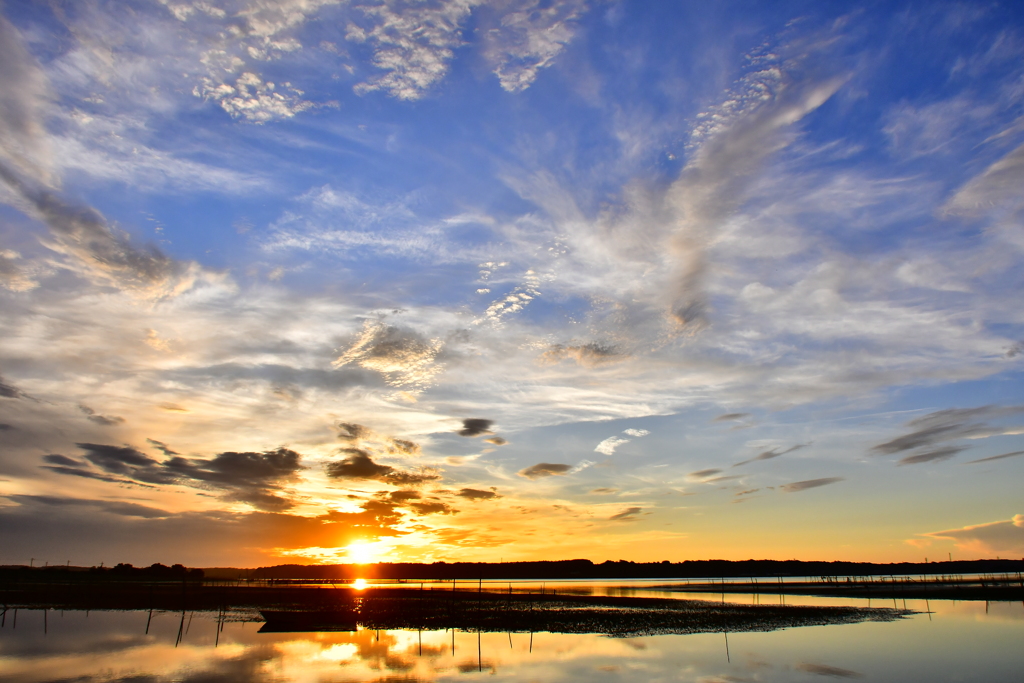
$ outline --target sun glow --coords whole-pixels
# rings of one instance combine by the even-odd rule
[[[373,548],[370,544],[362,542],[353,542],[347,546],[346,550],[348,561],[357,564],[368,564],[375,561],[375,553]]]
[[[359,578],[352,582],[352,587],[357,590],[363,590],[368,587],[368,583],[365,579]]]

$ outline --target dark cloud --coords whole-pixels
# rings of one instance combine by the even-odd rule
[[[688,475],[689,477],[699,479],[704,479],[712,476],[721,472],[721,469],[713,469],[706,469],[693,472]]]
[[[905,424],[912,429],[909,433],[873,447],[872,451],[878,454],[890,455],[919,448],[929,448],[950,441],[967,438],[997,435],[1006,432],[1003,428],[989,426],[978,419],[1003,417],[1024,412],[1024,408],[1017,406],[1007,407],[989,406],[967,409],[949,409],[935,412],[912,420]]]
[[[23,392],[12,385],[8,384],[4,381],[2,376],[0,376],[0,397],[7,398],[20,398],[24,396]]]
[[[84,458],[107,473],[120,475],[136,481],[153,484],[170,484],[175,483],[175,477],[161,468],[159,462],[129,446],[117,446],[87,443],[75,443],[80,448],[87,453]]]
[[[174,484],[219,491],[223,500],[245,502],[263,511],[284,511],[295,504],[282,495],[282,485],[293,481],[298,471],[304,469],[299,463],[301,455],[284,447],[260,453],[252,452],[223,452],[211,459],[172,457],[162,463],[129,446],[78,443],[77,446],[86,452],[85,459],[106,473],[120,476],[125,479],[111,479],[90,470],[79,469],[82,463],[72,466],[62,463],[45,468],[63,474],[124,483],[167,485]],[[167,454],[175,453],[159,442],[154,442]]]
[[[389,445],[389,451],[395,453],[399,453],[407,455],[419,455],[421,450],[419,445],[412,441],[392,438]]]
[[[1016,451],[994,456],[992,456],[976,460],[970,461],[964,464],[971,464],[994,461],[1004,459],[1021,456],[1024,455],[1024,451]]]
[[[390,492],[388,496],[393,502],[401,502],[410,500],[414,500],[422,498],[422,494],[415,490],[399,490]]]
[[[484,440],[487,443],[498,446],[506,445],[508,442],[505,438],[495,436]]]
[[[590,491],[590,493],[595,494],[604,495],[617,493],[619,489],[602,487],[601,488],[597,488]]]
[[[440,501],[423,501],[421,502],[412,502],[408,504],[409,508],[422,515],[431,514],[441,514],[450,515],[457,514],[459,511]]]
[[[396,469],[382,479],[384,482],[399,486],[412,485],[417,485],[428,482],[441,480],[441,476],[431,469],[427,468],[423,468],[413,471],[402,471]]]
[[[474,437],[485,434],[490,434],[490,428],[493,424],[493,420],[478,418],[467,418],[463,420],[463,428],[458,432],[461,436],[468,437]]]
[[[59,454],[49,454],[43,456],[43,460],[53,465],[81,468],[87,466],[87,464],[78,460]]]
[[[638,515],[643,509],[639,507],[630,507],[610,517],[609,520],[626,520],[631,519]]]
[[[342,460],[328,463],[325,468],[327,475],[332,478],[372,480],[380,481],[397,485],[415,485],[430,481],[440,480],[440,475],[429,469],[423,469],[415,471],[403,471],[390,466],[375,462],[368,451],[356,448],[343,448],[338,452],[347,456]]]
[[[863,674],[854,671],[828,665],[802,662],[794,666],[797,670],[816,675],[839,678],[863,678]]]
[[[518,472],[519,475],[532,480],[540,478],[565,474],[572,469],[572,465],[563,464],[543,463],[539,463],[522,470]]]
[[[169,457],[171,456],[180,455],[178,452],[172,450],[165,444],[159,441],[148,438],[145,440],[165,455]]]
[[[325,469],[329,477],[336,478],[377,480],[390,473],[395,469],[390,466],[379,464],[373,461],[368,451],[355,448],[345,448],[338,451],[346,456],[343,460],[328,463]]]
[[[369,428],[359,424],[342,422],[337,425],[341,431],[338,436],[339,439],[353,441],[357,441],[372,437],[375,433]]]
[[[421,451],[420,446],[412,441],[383,436],[366,426],[354,423],[343,423],[338,424],[340,431],[338,438],[343,441],[347,441],[354,447],[360,447],[367,448],[370,444],[377,450],[385,451],[389,454],[419,455]]]
[[[251,504],[258,509],[266,511],[282,511],[293,507],[294,502],[281,496],[280,485],[294,480],[298,471],[304,469],[299,463],[301,457],[297,452],[281,447],[274,450],[262,452],[223,452],[208,460],[173,457],[164,463],[163,467],[177,477],[178,482],[190,485],[207,484],[224,492],[223,498]]]
[[[740,412],[735,413],[729,413],[723,414],[713,418],[712,422],[720,422],[741,420],[742,419],[750,416],[750,413]]]
[[[920,464],[928,462],[940,462],[950,459],[966,448],[963,447],[949,446],[913,455],[909,455],[901,459],[897,463],[898,466]]]
[[[733,467],[736,467],[748,464],[752,462],[774,459],[781,456],[809,446],[811,444],[798,444],[785,449],[776,448],[771,450],[762,452],[753,458],[735,464]]]
[[[117,416],[107,416],[98,414],[91,408],[83,404],[79,404],[78,409],[87,416],[87,419],[101,426],[114,426],[125,422],[124,418]]]
[[[108,482],[141,486],[147,488],[152,488],[150,485],[137,483],[129,479],[119,478],[99,473],[93,470],[81,469],[75,467],[61,466],[51,466],[45,465],[41,468],[65,475],[74,476]]]
[[[481,490],[469,488],[463,488],[454,495],[473,501],[482,500],[492,500],[502,497],[494,490]]]
[[[827,478],[821,478],[817,479],[800,481],[787,484],[780,487],[784,492],[790,493],[796,492],[828,485],[845,480],[841,477],[831,477]]]
[[[6,423],[5,423],[0,423],[0,431],[7,431],[16,429],[11,425]]]

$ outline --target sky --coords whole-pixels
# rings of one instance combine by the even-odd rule
[[[61,2],[6,1],[0,22],[0,563],[246,566],[316,562],[762,559],[914,561],[1024,556],[1024,16],[1013,2],[642,2],[623,0],[140,0]]]

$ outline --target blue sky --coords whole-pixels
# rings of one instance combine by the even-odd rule
[[[71,552],[81,564],[115,561],[253,565],[289,561],[620,558],[643,560],[755,557],[889,560],[1023,554],[1024,528],[1018,488],[1024,471],[1022,264],[1024,253],[1024,31],[1012,3],[695,3],[533,0],[152,2],[6,3],[0,28],[0,235],[1,514],[6,563]]]

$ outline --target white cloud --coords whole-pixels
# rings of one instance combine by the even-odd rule
[[[290,118],[301,112],[312,108],[314,103],[301,99],[302,92],[286,83],[279,87],[274,82],[265,82],[256,74],[248,71],[241,74],[232,85],[206,77],[192,90],[195,96],[218,102],[227,113],[236,118],[243,118],[253,123],[261,124],[272,120]]]
[[[588,9],[586,0],[558,0],[541,6],[540,0],[501,0],[489,4],[494,12],[481,26],[485,56],[494,66],[494,72],[504,90],[511,92],[521,92],[533,83],[541,69],[548,67],[573,39],[577,30],[576,22]]]
[[[650,431],[642,429],[630,428],[623,430],[623,433],[635,437],[640,438],[649,435]]]
[[[595,447],[594,451],[609,456],[613,455],[615,451],[619,446],[630,442],[630,440],[614,436],[606,439],[601,442]]]
[[[353,25],[349,28],[348,40],[369,43],[374,49],[373,63],[383,74],[355,86],[357,95],[382,89],[398,99],[413,100],[421,98],[429,88],[444,77],[454,56],[454,50],[462,45],[462,26],[474,8],[484,0],[437,0],[430,3],[401,1],[358,6],[365,16],[368,24],[365,28]]]

